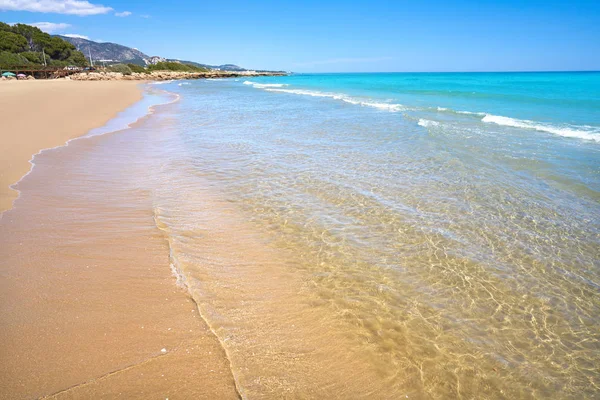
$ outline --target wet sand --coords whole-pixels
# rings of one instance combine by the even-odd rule
[[[40,80],[36,81],[9,81],[0,83],[0,108],[2,112],[0,135],[0,212],[7,210],[18,195],[16,191],[8,188],[29,171],[31,166],[29,162],[32,156],[41,150],[61,145],[70,139],[84,134],[94,128],[102,126],[119,112],[137,101],[141,98],[141,93],[137,86],[138,82],[121,81],[115,82],[79,82],[63,80]]]
[[[36,156],[36,167],[16,186],[22,194],[0,220],[0,399],[56,398],[238,398],[237,392],[227,357],[218,340],[200,317],[197,306],[184,289],[177,286],[170,269],[169,248],[163,233],[155,226],[150,195],[128,180],[127,166],[136,167],[134,162],[107,163],[106,149],[96,145],[108,137],[119,138],[120,132],[80,140]],[[125,82],[35,82],[22,87],[31,96],[44,92],[51,104],[24,95],[6,96],[17,91],[17,84],[2,85],[2,103],[28,104],[30,115],[47,115],[30,122],[21,113],[6,113],[14,117],[3,118],[3,136],[20,126],[19,134],[5,139],[19,148],[20,158],[4,150],[2,158],[3,184],[19,178],[19,171],[27,172],[29,156],[38,149],[57,145],[71,137],[81,135],[110,117],[140,96],[135,86]],[[70,90],[72,109],[63,108],[49,92],[66,93]],[[92,108],[87,104],[110,101],[111,106]],[[44,127],[45,134],[28,131]],[[102,111],[87,119],[94,109]],[[41,138],[32,144],[31,138]]]

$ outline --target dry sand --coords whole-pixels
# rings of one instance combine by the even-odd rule
[[[31,169],[29,161],[40,150],[61,145],[70,139],[84,134],[94,128],[102,126],[119,112],[140,99],[141,93],[137,86],[139,82],[118,81],[100,82],[79,82],[64,80],[39,80],[35,81],[10,81],[0,82],[0,108],[2,115],[0,122],[0,138],[2,145],[0,149],[0,212],[9,209],[18,192],[9,188]]]
[[[154,224],[151,201],[147,193],[131,189],[127,171],[129,159],[117,155],[114,163],[103,143],[127,137],[122,131],[83,140],[43,153],[36,158],[36,168],[19,183],[20,197],[13,208],[5,212],[0,220],[0,399],[54,398],[59,399],[119,398],[196,398],[217,399],[239,397],[226,355],[217,339],[198,313],[197,307],[185,290],[178,287],[169,267],[169,248],[164,236]],[[2,183],[6,208],[15,196],[9,197],[4,185],[19,180],[29,169],[28,159],[40,149],[55,146],[100,125],[140,97],[140,91],[130,82],[18,82],[0,85],[0,105],[5,110],[2,120]],[[137,142],[119,143],[110,148],[125,148]]]

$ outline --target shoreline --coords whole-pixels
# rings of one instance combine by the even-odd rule
[[[0,341],[0,397],[22,398],[39,397],[47,398],[138,397],[177,395],[184,398],[239,398],[227,357],[217,338],[199,315],[197,306],[189,294],[177,286],[170,269],[168,243],[154,222],[151,201],[147,193],[132,192],[126,168],[134,168],[128,160],[114,155],[115,161],[107,164],[106,151],[111,149],[129,154],[140,141],[136,139],[121,148],[120,141],[127,140],[127,131],[117,130],[64,144],[60,143],[49,151],[37,152],[36,166],[19,181],[19,203],[0,218]],[[61,82],[57,85],[74,85],[88,96],[97,87],[121,86],[142,97],[137,84],[88,84]],[[130,125],[137,127],[145,123],[145,116]],[[73,137],[78,138],[91,132],[88,128]],[[35,85],[50,89],[49,82]],[[120,110],[113,105],[111,110],[116,115]],[[28,136],[23,134],[18,137],[24,141]],[[170,103],[155,105],[168,107]]]
[[[120,112],[142,99],[142,92],[138,86],[139,82],[123,84],[110,83],[106,84],[75,82],[64,80],[45,81],[34,81],[3,82],[0,94],[0,106],[4,111],[3,123],[4,127],[2,138],[3,144],[0,154],[0,216],[12,207],[20,192],[11,187],[30,172],[33,167],[32,161],[34,156],[44,150],[64,145],[70,140],[84,135],[92,130],[103,126]]]
[[[112,81],[116,80],[135,81],[156,81],[179,80],[216,79],[239,78],[247,78],[271,76],[287,76],[289,73],[281,72],[258,72],[254,71],[232,72],[221,71],[199,72],[160,71],[155,71],[147,73],[133,73],[130,75],[125,75],[121,73],[100,71],[101,72],[83,72],[74,74],[64,79],[68,80],[85,81],[100,81],[107,80]]]

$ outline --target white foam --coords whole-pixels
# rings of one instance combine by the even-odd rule
[[[267,88],[264,90],[271,92],[287,93],[291,94],[304,95],[314,97],[319,97],[330,98],[352,104],[371,107],[391,112],[406,111],[405,107],[399,104],[374,102],[357,99],[343,94],[335,93],[329,93],[316,91],[297,89],[283,89]]]
[[[418,124],[419,125],[423,127],[428,127],[439,126],[440,123],[438,122],[425,119],[419,119]]]
[[[457,111],[455,112],[459,114],[472,115],[479,116],[483,116],[487,115],[486,113],[478,112],[461,111]]]
[[[166,84],[174,82],[174,80],[168,80],[164,81],[159,81],[148,83],[151,85],[159,85]]]
[[[482,122],[489,123],[493,123],[499,125],[533,130],[550,133],[565,137],[571,137],[600,142],[600,131],[596,128],[584,126],[557,126],[539,123],[534,121],[514,119],[509,117],[499,116],[487,114],[483,117]]]
[[[285,87],[290,85],[286,84],[262,84],[249,81],[244,81],[244,84],[247,85],[251,85],[256,88],[262,89],[267,88],[280,88]]]
[[[191,84],[188,82],[181,82],[183,83],[179,83],[178,86],[189,85]]]

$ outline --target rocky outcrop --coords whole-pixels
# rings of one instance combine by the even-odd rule
[[[169,80],[198,79],[215,78],[245,77],[262,76],[282,76],[286,73],[272,72],[263,72],[245,71],[241,72],[225,71],[193,72],[161,71],[154,71],[150,73],[133,73],[130,75],[123,75],[122,73],[108,72],[100,72],[78,73],[70,76],[71,80],[89,81],[118,80],[164,81]]]

